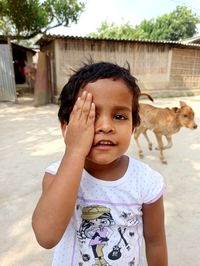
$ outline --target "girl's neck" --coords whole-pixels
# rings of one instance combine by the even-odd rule
[[[85,164],[85,168],[89,174],[93,176],[98,179],[106,181],[114,181],[120,179],[125,173],[128,167],[129,160],[128,156],[124,155],[122,156],[111,163],[106,165],[99,165],[89,161]]]

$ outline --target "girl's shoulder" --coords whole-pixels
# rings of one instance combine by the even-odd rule
[[[156,170],[151,167],[147,164],[130,156],[128,156],[129,158],[129,170],[136,174],[138,177],[146,180],[147,179],[158,178],[163,179],[163,176]]]
[[[164,178],[161,173],[160,173],[156,170],[150,167],[149,165],[142,162],[131,157],[129,157],[130,159],[130,170],[129,172],[134,179],[136,179],[139,189],[142,202],[147,204],[152,203],[161,196],[162,196],[165,190],[165,185]]]

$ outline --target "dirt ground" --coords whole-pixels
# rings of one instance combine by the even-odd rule
[[[1,139],[0,152],[1,156],[0,165],[0,251],[0,266],[46,266],[51,264],[53,250],[45,250],[38,245],[35,239],[31,226],[31,217],[37,201],[41,192],[41,183],[43,174],[46,167],[52,162],[61,158],[64,146],[61,136],[57,116],[58,105],[49,105],[42,107],[35,108],[30,98],[20,98],[18,104],[0,102],[0,133]],[[199,205],[200,197],[200,128],[193,131],[182,127],[181,131],[173,136],[174,144],[171,150],[166,150],[165,154],[168,164],[166,165],[161,164],[158,158],[158,150],[148,151],[147,146],[142,136],[141,143],[144,148],[145,158],[142,160],[163,174],[167,188],[165,195],[166,225],[169,259],[169,266],[198,266],[200,257],[200,209]],[[200,127],[200,96],[180,98],[193,107],[196,114],[196,122]],[[179,98],[167,98],[163,99],[155,99],[154,104],[158,106],[179,106]],[[136,158],[138,158],[135,144],[133,140],[129,149],[127,152]],[[150,135],[155,147],[155,138],[151,133]]]

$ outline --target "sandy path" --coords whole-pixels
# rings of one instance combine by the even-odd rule
[[[0,236],[0,265],[5,266],[46,266],[51,264],[52,254],[52,250],[44,250],[37,244],[31,228],[31,217],[33,210],[41,192],[41,182],[44,169],[52,162],[60,158],[63,150],[63,143],[60,132],[57,117],[58,106],[54,105],[49,105],[42,107],[34,108],[29,100],[19,104],[7,103],[0,103],[0,132],[1,138],[0,153],[1,157],[0,166]],[[141,136],[141,142],[144,148],[145,156],[143,160],[159,171],[164,175],[167,186],[167,190],[165,196],[166,218],[166,225],[169,254],[169,266],[198,266],[200,255],[200,235],[199,231],[200,219],[200,209],[199,205],[200,197],[200,129],[193,131],[187,129],[183,129],[173,137],[174,145],[172,149],[165,151],[165,155],[169,165],[162,165],[158,158],[158,152],[154,150],[151,152],[147,150],[147,146]],[[196,121],[200,127],[200,97],[186,97],[182,99],[192,106],[196,113]],[[178,106],[178,98],[169,98],[165,99],[155,99],[155,105],[164,106]],[[133,140],[128,153],[137,158],[135,143]],[[150,134],[151,138],[155,144],[154,135]]]

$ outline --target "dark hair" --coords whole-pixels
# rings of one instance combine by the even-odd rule
[[[60,106],[58,113],[58,116],[61,123],[69,122],[69,118],[79,93],[80,89],[84,88],[88,83],[98,81],[96,80],[109,78],[120,79],[124,81],[124,82],[131,91],[133,95],[132,114],[133,127],[137,126],[140,122],[139,111],[139,106],[138,99],[140,94],[140,90],[136,82],[136,78],[131,75],[129,65],[127,69],[116,64],[111,63],[107,62],[100,62],[96,63],[86,64],[75,72],[69,79],[67,83],[63,88],[59,98]]]

